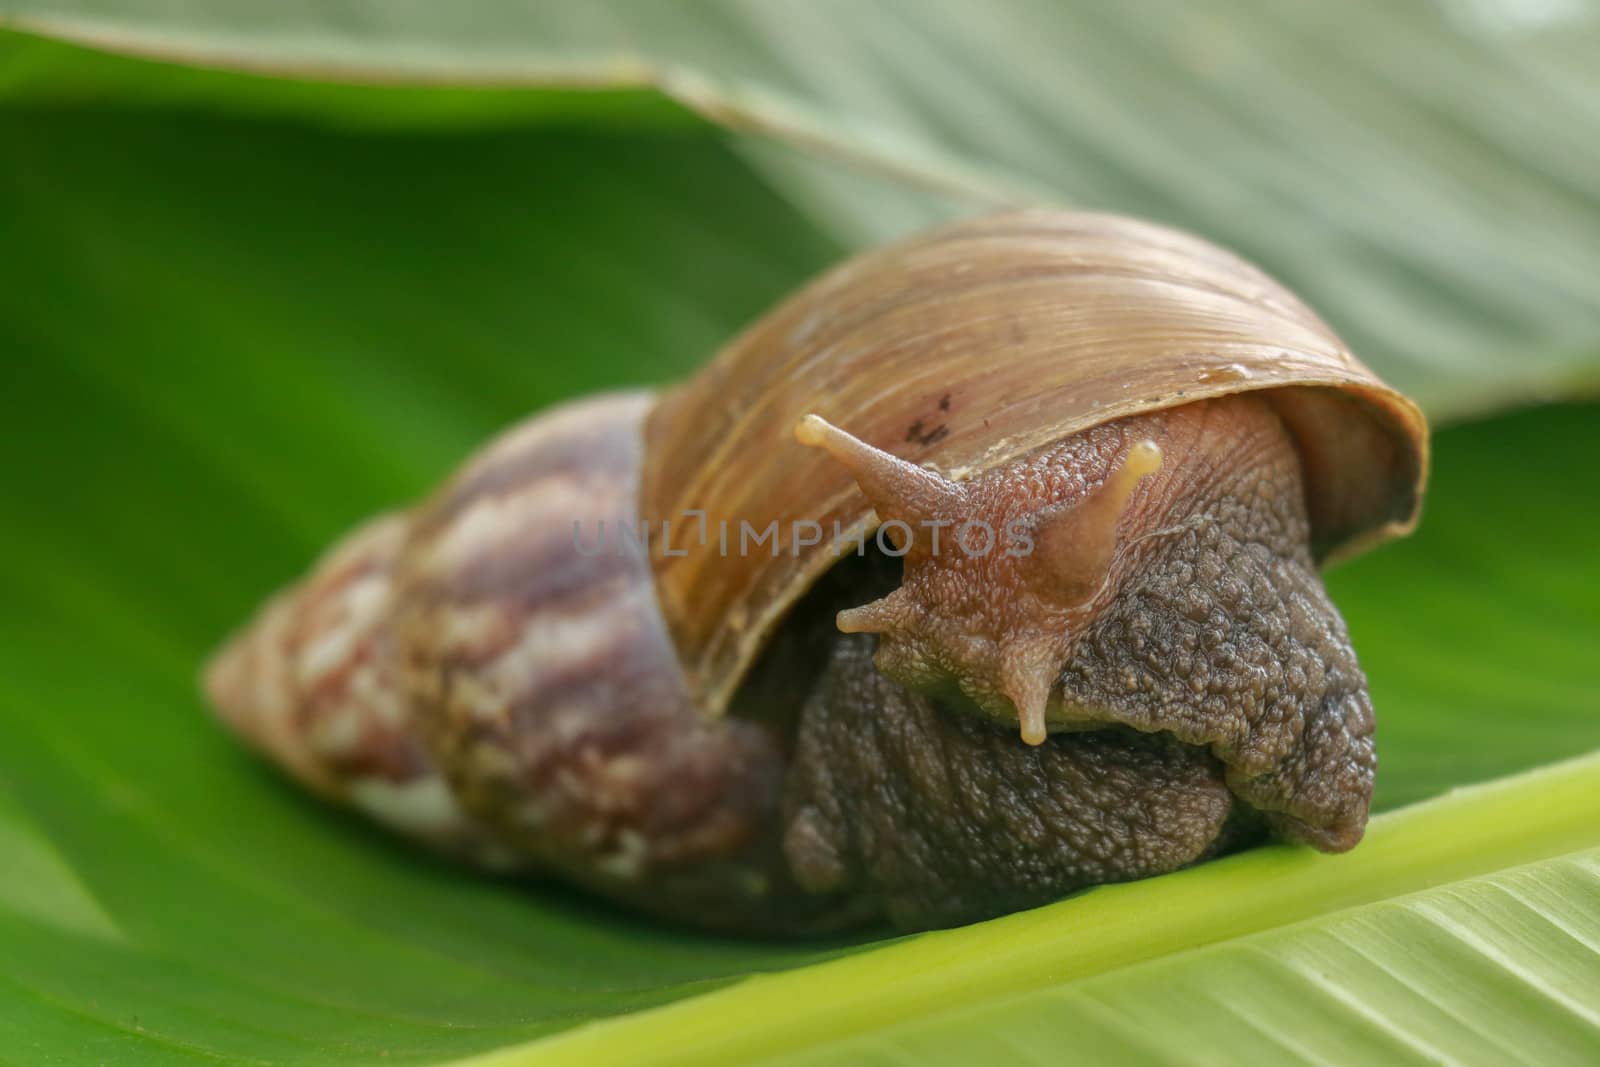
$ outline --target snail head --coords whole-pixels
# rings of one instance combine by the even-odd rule
[[[812,413],[796,424],[798,441],[824,450],[849,470],[903,558],[902,586],[884,598],[839,613],[836,624],[842,632],[879,634],[876,666],[898,683],[933,696],[966,698],[986,717],[1019,727],[1023,741],[1036,746],[1046,739],[1049,701],[1078,634],[1114,594],[1116,562],[1131,538],[1136,489],[1163,465],[1162,449],[1150,438],[1112,439],[1112,452],[1090,450],[1087,462],[1074,465],[1056,451],[1023,458],[960,483],[870,445]]]

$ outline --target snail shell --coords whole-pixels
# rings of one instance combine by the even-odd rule
[[[205,689],[225,720],[308,785],[401,831],[495,869],[548,871],[659,915],[726,929],[805,931],[888,917],[907,928],[956,922],[1048,900],[1078,886],[1163,872],[1271,831],[1336,850],[1360,839],[1375,765],[1365,684],[1315,568],[1407,531],[1416,521],[1427,464],[1427,428],[1418,408],[1375,376],[1294,296],[1231,254],[1172,229],[1112,216],[1028,211],[947,227],[857,258],[818,279],[746,330],[691,380],[660,395],[636,391],[581,400],[532,418],[493,441],[422,505],[363,525],[269,605],[207,667]],[[938,557],[911,545],[854,552],[885,522],[974,512],[1038,541],[1038,559]]]

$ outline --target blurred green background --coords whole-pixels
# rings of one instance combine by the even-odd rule
[[[1304,295],[1379,372],[1416,395],[1443,427],[1422,531],[1329,576],[1369,673],[1379,718],[1383,810],[1600,748],[1600,560],[1592,531],[1600,506],[1600,179],[1600,14],[1590,2],[1088,3],[496,3],[0,2],[0,435],[0,1062],[434,1062],[552,1034],[841,952],[869,961],[871,945],[807,947],[718,941],[639,923],[561,892],[493,883],[436,863],[302,797],[220,734],[196,698],[192,676],[207,647],[350,523],[423,492],[494,430],[559,398],[607,386],[681,378],[775,299],[849,252],[943,219],[1035,201],[1136,213],[1193,229],[1255,259]],[[933,1010],[952,989],[973,1000],[985,931],[932,935],[925,999],[882,1009],[885,1022]],[[724,1041],[776,1055],[794,1043],[730,1007],[721,1038],[635,1022],[637,1060]],[[824,967],[808,995],[857,1004],[853,1033],[871,1029],[876,988],[841,987]],[[1072,931],[1074,901],[1017,920]],[[1360,850],[1340,870],[1360,882]]]

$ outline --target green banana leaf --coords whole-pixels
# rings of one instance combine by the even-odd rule
[[[196,665],[218,637],[349,523],[420,494],[493,430],[557,398],[608,385],[679,378],[768,303],[863,241],[1004,199],[1054,197],[1170,218],[1257,255],[1306,292],[1387,374],[1419,387],[1436,414],[1457,416],[1591,383],[1600,339],[1593,300],[1594,196],[1582,183],[1596,139],[1548,140],[1594,120],[1581,48],[1592,23],[1484,25],[1488,3],[1392,17],[1405,34],[1367,38],[1377,8],[1349,7],[1350,25],[1309,25],[1297,8],[1151,19],[1008,5],[986,20],[954,5],[910,21],[904,7],[524,6],[164,4],[0,4],[15,25],[185,61],[151,63],[22,32],[0,34],[0,331],[5,472],[0,548],[0,1063],[435,1063],[483,1053],[509,1062],[964,1061],[1000,1042],[1019,1059],[1414,1059],[1592,1061],[1596,1052],[1600,763],[1558,761],[1600,748],[1600,559],[1593,551],[1600,407],[1559,405],[1457,426],[1438,435],[1435,482],[1420,534],[1329,575],[1370,675],[1380,723],[1380,815],[1366,844],[1342,858],[1272,848],[953,932],[822,946],[728,941],[645,923],[553,886],[504,883],[455,869],[303,796],[212,725],[193,688]],[[1070,53],[984,65],[973,56],[1033,25]],[[1495,92],[1495,109],[1453,109],[1443,87],[1473,71]],[[1162,57],[1243,42],[1211,78]],[[1326,137],[1295,141],[1277,124],[1296,114]],[[1004,144],[986,142],[998,113],[1022,125]]]
[[[742,984],[674,1006],[475,1059],[482,1067],[631,1061],[646,1047],[654,1063],[970,1063],[998,1045],[1024,1063],[1062,1060],[1253,1062],[1252,1045],[1271,1061],[1393,1062],[1475,1060],[1473,1025],[1441,1026],[1459,1004],[1486,999],[1515,1024],[1495,1035],[1500,1040],[1538,1032],[1512,1056],[1582,1060],[1600,1046],[1595,977],[1600,974],[1600,849],[1595,849],[1599,758],[1594,756],[1402,810],[1374,822],[1359,865],[1288,848],[1261,849],[1158,879],[1096,890],[1073,901]]]
[[[715,122],[764,136],[737,140],[752,164],[834,237],[856,244],[974,206],[1056,199],[1190,225],[1249,255],[1301,292],[1387,377],[1444,417],[1600,388],[1600,202],[1592,176],[1600,166],[1600,22],[1584,1],[1521,5],[1512,0],[1443,0],[1430,4],[1143,0],[1107,5],[1031,0],[894,2],[737,0],[558,2],[359,0],[344,4],[260,4],[248,0],[11,0],[0,12],[26,31],[176,63],[136,64],[29,40],[0,45],[17,56],[0,89],[52,102],[98,95],[376,122],[479,123],[536,118],[671,122],[648,88]],[[334,87],[218,73],[215,69],[323,77]]]

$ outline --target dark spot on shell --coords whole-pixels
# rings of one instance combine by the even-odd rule
[[[925,420],[919,418],[909,427],[905,437],[906,442],[913,442],[925,448],[947,437],[949,433],[948,424],[942,423],[930,430],[924,430]]]

